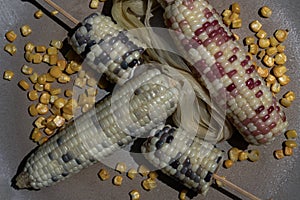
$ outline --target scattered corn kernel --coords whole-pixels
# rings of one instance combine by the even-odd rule
[[[257,69],[256,69],[258,74],[263,78],[264,78],[268,77],[269,73],[269,70],[266,68],[261,67],[257,67]]]
[[[293,101],[294,101],[296,97],[294,92],[292,91],[287,92],[284,96],[285,98],[292,102]]]
[[[51,84],[47,82],[47,83],[44,84],[44,90],[50,92],[51,88]]]
[[[287,70],[286,66],[282,65],[277,65],[279,66],[276,66],[272,69],[273,73],[276,77],[280,77],[284,75],[287,71]]]
[[[53,47],[49,47],[47,50],[47,54],[50,55],[57,55],[58,53],[58,52],[57,48]]]
[[[31,116],[37,116],[39,114],[37,110],[35,105],[33,104],[29,106],[28,111]]]
[[[258,43],[260,48],[268,48],[270,45],[270,40],[266,38],[263,38],[259,39]]]
[[[293,154],[293,148],[292,148],[285,146],[284,149],[284,155],[287,156],[292,156]]]
[[[288,141],[284,141],[286,142],[284,143],[286,147],[295,148],[298,146],[295,140],[286,140]]]
[[[260,10],[259,12],[262,17],[269,18],[272,14],[272,10],[268,7],[267,6],[263,6]]]
[[[232,21],[239,19],[239,14],[233,12],[230,16],[229,19]]]
[[[99,0],[91,0],[90,3],[90,8],[93,9],[97,9],[99,5]]]
[[[271,87],[271,91],[276,94],[280,92],[281,88],[280,84],[277,82],[275,82]]]
[[[117,162],[116,169],[115,170],[121,173],[125,173],[127,168],[126,165],[127,164],[123,162],[119,162],[118,164]]]
[[[250,161],[255,162],[259,160],[260,156],[260,152],[257,150],[252,150],[248,153],[248,157]]]
[[[35,64],[40,64],[43,60],[43,56],[39,53],[35,53],[37,54],[33,54],[33,57],[32,62]]]
[[[10,70],[6,70],[4,73],[3,78],[6,80],[10,80],[8,81],[12,80],[13,76],[14,78],[14,72]]]
[[[261,59],[266,55],[266,51],[265,50],[261,50],[258,54],[257,56],[260,60]]]
[[[34,14],[34,17],[38,19],[40,19],[43,15],[44,14],[41,10],[37,10]]]
[[[113,180],[113,184],[117,186],[120,186],[122,184],[123,178],[124,177],[118,175],[114,177]]]
[[[128,194],[130,194],[131,200],[140,200],[140,194],[137,190],[133,190]]]
[[[245,45],[250,45],[255,43],[255,38],[251,36],[249,36],[245,38],[244,41]]]
[[[53,121],[56,127],[62,127],[65,123],[65,119],[61,116],[58,115],[54,117]]]
[[[30,81],[34,84],[35,83],[37,83],[38,74],[35,72],[29,77]]]
[[[237,3],[233,3],[231,6],[232,13],[233,12],[239,14],[240,14],[240,5]]]
[[[296,139],[298,136],[296,130],[288,130],[285,134],[288,140],[289,139]]]
[[[278,82],[281,83],[279,84],[283,86],[288,84],[290,81],[290,77],[288,75],[284,74],[284,75],[278,78]]]
[[[23,65],[21,69],[22,73],[26,75],[31,75],[33,72],[33,68],[30,67],[26,65]]]
[[[290,107],[292,103],[292,102],[287,99],[287,98],[283,98],[280,100],[280,104],[285,107]]]
[[[148,191],[153,189],[157,187],[157,185],[156,180],[149,178],[142,181],[142,186],[145,190],[149,190]]]
[[[240,152],[238,156],[238,160],[243,161],[248,159],[248,152],[243,152],[245,151],[241,152]]]
[[[58,60],[57,63],[57,65],[61,71],[64,71],[67,65],[67,61],[65,60]]]
[[[42,134],[38,128],[34,128],[32,131],[30,139],[31,138],[34,142],[38,142],[42,137]]]
[[[186,200],[186,198],[188,190],[187,189],[183,189],[183,191],[182,189],[179,195],[179,199],[182,200]]]
[[[10,54],[10,55],[14,55],[17,51],[17,49],[15,45],[10,43],[11,44],[6,44],[4,48],[4,50]]]
[[[281,65],[285,64],[287,60],[287,56],[283,53],[280,53],[276,54],[276,55],[274,60],[276,64]]]
[[[224,183],[223,182],[219,180],[215,180],[217,186],[220,187],[224,187]],[[225,176],[221,176],[221,178],[225,180],[227,178]]]
[[[261,29],[256,33],[256,36],[261,39],[264,38],[268,37],[267,36],[267,32]]]
[[[148,177],[152,179],[156,179],[158,177],[158,173],[154,171],[151,171],[148,175]]]
[[[101,169],[98,174],[99,178],[103,181],[107,180],[111,177],[110,176],[109,172],[105,169]]]
[[[62,98],[59,98],[54,101],[54,106],[59,109],[63,108],[66,103],[66,100]]]
[[[14,42],[17,37],[16,33],[12,30],[8,31],[5,35],[6,39],[10,42]]]
[[[37,110],[40,115],[44,115],[45,114],[49,111],[48,106],[42,103],[38,103],[36,107]]]
[[[22,81],[19,81],[18,85],[22,88],[21,89],[25,90],[25,91],[29,89],[30,87],[28,83],[24,80],[20,80]]]
[[[132,168],[127,172],[127,176],[131,179],[134,179],[138,173],[136,169]]]
[[[267,55],[272,56],[274,56],[278,51],[276,47],[271,47],[266,50]]]
[[[46,76],[46,80],[48,83],[52,83],[56,80],[52,75],[51,77],[50,73],[47,73]]]
[[[277,46],[277,50],[279,53],[283,53],[284,52],[286,47],[282,44],[280,44]]]
[[[241,151],[241,150],[235,147],[234,147],[232,148],[228,151],[228,153],[229,159],[233,161],[234,162],[238,160],[238,156]]]
[[[232,11],[228,9],[227,9],[223,11],[222,14],[223,17],[229,17],[232,13]]]
[[[138,169],[138,173],[139,173],[143,176],[147,176],[149,174],[150,170],[144,165],[140,165]]]
[[[46,119],[43,117],[38,117],[34,122],[35,127],[39,129],[41,129],[45,127],[45,124],[44,126],[43,121]]]
[[[280,159],[284,158],[285,157],[284,153],[282,149],[278,150],[277,149],[274,153],[275,158]]]
[[[49,64],[50,60],[50,56],[48,54],[44,54],[43,56],[43,60],[41,60],[45,63]]]
[[[29,100],[34,101],[38,99],[39,98],[38,93],[36,90],[31,90],[33,91],[28,92],[28,96]]]
[[[223,22],[226,26],[230,26],[232,22],[232,19],[231,21],[230,16],[227,16],[223,18]]]
[[[55,131],[49,128],[45,128],[44,131],[46,134],[46,135],[51,136],[54,132]]]
[[[73,95],[73,91],[69,89],[65,90],[65,93],[64,93],[66,97],[72,97]]]
[[[234,162],[231,160],[225,160],[224,163],[225,168],[228,168],[232,167]]]
[[[32,62],[34,57],[34,54],[33,54],[29,52],[25,52],[24,56],[26,61],[28,62]]]
[[[97,82],[94,78],[91,78],[87,79],[87,85],[91,87],[96,87],[97,86]]]
[[[47,92],[45,92],[41,94],[40,98],[40,102],[43,104],[49,104],[50,100],[50,94]]]
[[[25,25],[21,27],[21,34],[25,37],[31,34],[32,30],[29,25]]]
[[[254,54],[252,55],[256,55],[257,54],[259,49],[258,50],[258,45],[256,44],[250,44],[249,47],[249,53]]]
[[[55,49],[60,49],[64,46],[63,45],[62,41],[58,40],[51,40],[50,44],[51,46],[57,48]]]
[[[38,75],[37,82],[38,83],[42,85],[44,85],[46,83],[47,79],[46,74],[43,74],[39,76]]]
[[[58,60],[58,55],[49,55],[49,64],[52,65],[56,65]]]
[[[231,24],[231,27],[234,29],[241,28],[242,26],[242,19],[240,18],[233,20]]]
[[[267,78],[266,77],[266,82],[270,84],[274,84],[276,81],[276,77],[270,74],[269,74]]]
[[[263,59],[263,63],[268,67],[273,67],[275,63],[274,58],[270,56],[266,55],[265,55]]]
[[[66,75],[68,74],[62,73],[61,76],[56,80],[60,83],[66,83],[70,82],[71,79],[70,76]]]
[[[79,77],[75,79],[74,84],[76,86],[80,88],[84,88],[86,85],[86,78],[79,78]]]
[[[58,14],[59,12],[57,10],[53,10],[52,12],[51,10],[51,15],[54,16]]]
[[[273,47],[275,47],[279,45],[279,43],[277,39],[274,37],[272,35],[269,39],[270,41],[270,45]]]
[[[68,113],[63,113],[62,116],[66,119],[64,120],[69,121],[73,119],[73,115],[67,114]]]
[[[262,28],[262,24],[257,20],[254,21],[250,23],[250,28],[253,32],[257,32]]]
[[[286,39],[288,35],[288,31],[286,30],[280,29],[276,31],[274,35],[276,39],[280,42],[284,42]]]
[[[44,85],[37,83],[34,84],[34,89],[40,92],[42,92],[44,89]]]
[[[51,66],[49,73],[52,77],[57,78],[59,78],[62,74],[62,72],[58,66],[53,66],[52,68]]]
[[[37,53],[42,53],[46,52],[46,48],[47,50],[46,46],[42,45],[39,45],[35,47]]]
[[[34,44],[30,42],[28,42],[25,46],[24,48],[26,52],[31,52],[29,53],[33,52],[33,51],[35,48]]]

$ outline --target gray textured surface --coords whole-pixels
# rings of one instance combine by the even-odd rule
[[[27,38],[19,37],[15,43],[19,51],[15,56],[11,57],[3,51],[0,54],[0,75],[7,69],[11,69],[17,74],[11,83],[0,79],[1,88],[0,109],[1,122],[0,127],[0,199],[7,200],[50,200],[59,199],[63,200],[80,199],[129,199],[128,193],[132,188],[141,191],[142,199],[178,199],[178,191],[168,186],[165,182],[159,181],[159,187],[151,192],[146,192],[142,190],[140,185],[142,178],[140,177],[133,181],[126,178],[124,184],[120,187],[113,186],[110,182],[100,182],[96,175],[102,164],[98,164],[55,186],[38,191],[16,190],[10,186],[11,179],[15,174],[20,162],[35,146],[28,138],[32,127],[32,119],[28,117],[27,110],[29,103],[26,96],[26,92],[20,90],[17,86],[18,80],[26,78],[20,72],[20,68],[24,62],[22,49],[26,41],[32,41],[37,44],[47,44],[52,38],[62,39],[66,37],[67,31],[55,22],[46,16],[39,20],[33,19],[33,14],[37,9],[34,5],[18,0],[0,1],[1,14],[0,19],[0,33],[1,37],[0,44],[2,50],[6,42],[4,35],[8,30],[12,29],[19,33],[19,28],[24,24],[29,24],[33,29],[33,34]],[[284,137],[280,136],[272,145],[265,147],[260,147],[262,154],[262,159],[256,163],[243,162],[237,164],[229,170],[221,169],[218,174],[226,175],[228,179],[249,191],[264,199],[271,198],[281,200],[285,199],[294,200],[299,200],[300,170],[300,164],[299,149],[297,149],[294,156],[278,161],[272,157],[273,150],[280,148]],[[262,5],[268,5],[272,8],[274,13],[271,19],[262,20],[264,27],[271,32],[278,28],[288,28],[290,32],[289,39],[286,44],[287,48],[289,74],[292,78],[292,82],[284,90],[292,89],[299,94],[300,83],[299,63],[299,46],[300,10],[299,1],[292,0],[244,1],[240,0],[242,7],[242,16],[245,25],[253,19],[259,18],[256,12]],[[75,0],[71,1],[57,1],[78,19],[82,18],[93,11],[88,8],[88,0]],[[299,122],[299,97],[291,108],[286,111],[290,123],[290,127],[299,131],[300,127]],[[205,199],[210,200],[221,199],[237,199],[234,195],[238,195],[230,190],[220,191],[212,188]],[[220,11],[227,7],[232,1],[223,1],[211,0],[212,4]],[[127,159],[121,153],[114,157],[120,161]],[[225,143],[221,145],[225,149],[230,147],[229,143]],[[252,33],[249,32],[240,33],[241,37]],[[66,19],[62,18],[68,25],[73,26]],[[204,199],[199,195],[193,199]],[[112,171],[112,175],[117,174]]]

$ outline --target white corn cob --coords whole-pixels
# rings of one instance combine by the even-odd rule
[[[140,136],[149,132],[154,128],[160,125],[164,124],[165,120],[176,110],[179,92],[174,86],[174,81],[170,81],[170,78],[164,75],[158,70],[153,69],[145,72],[127,82],[119,88],[110,96],[96,104],[95,109],[88,112],[79,117],[72,123],[49,139],[46,143],[39,147],[28,159],[23,171],[16,179],[16,185],[21,188],[30,188],[37,189],[52,185],[93,164],[120,148],[128,144],[133,140],[134,136]]]
[[[102,74],[106,74],[107,78],[115,83],[122,84],[132,76],[134,68],[142,62],[141,55],[144,51],[145,45],[135,38],[129,33],[113,22],[110,17],[104,16],[98,13],[93,13],[84,20],[79,28],[75,32],[70,39],[69,42],[78,55],[84,57],[87,64],[89,66]]]
[[[202,140],[188,133],[181,128],[177,129],[170,126],[164,126],[166,127],[157,128],[150,132],[154,134],[154,137],[149,137],[142,147],[142,152],[147,160],[156,167],[166,174],[178,180],[189,188],[204,195],[206,194],[212,182],[213,173],[214,174],[222,162],[223,158],[223,152],[219,150],[213,145]]]
[[[178,48],[184,55],[186,60],[191,63],[190,69],[195,77],[206,86],[209,91],[212,98],[221,109],[226,109],[227,116],[247,141],[257,145],[271,142],[278,135],[284,132],[288,124],[285,115],[276,99],[272,95],[268,87],[265,86],[262,78],[258,75],[252,62],[242,47],[234,38],[231,32],[222,22],[222,20],[214,8],[206,0],[177,0],[170,2],[170,0],[164,0],[169,1],[169,5],[165,9],[164,17],[166,25],[175,31],[172,34]]]

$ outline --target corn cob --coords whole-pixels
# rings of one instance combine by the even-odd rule
[[[96,104],[95,109],[90,111],[79,117],[72,123],[52,137],[32,154],[27,161],[23,171],[16,179],[16,185],[20,188],[30,188],[37,189],[52,185],[89,166],[99,161],[113,152],[133,141],[134,136],[140,136],[151,131],[154,128],[162,124],[175,110],[177,105],[179,91],[174,87],[174,81],[170,81],[168,77],[162,74],[156,68],[145,72],[127,82],[110,96]]]
[[[167,125],[167,126],[157,128],[150,132],[154,134],[154,137],[149,137],[142,147],[142,151],[146,159],[157,168],[162,169],[162,172],[178,180],[191,189],[204,195],[206,194],[212,182],[212,176],[217,170],[220,165],[223,158],[223,152],[219,150],[211,144],[191,135],[181,128],[175,128]]]
[[[237,42],[230,31],[222,22],[222,20],[216,11],[207,1],[201,0],[176,0],[169,3],[165,9],[164,17],[166,25],[173,30],[172,36],[178,48],[185,58],[191,64],[190,68],[195,78],[205,85],[209,91],[212,98],[221,109],[226,109],[226,114],[234,125],[248,142],[257,145],[271,142],[274,138],[285,130],[288,124],[284,113],[280,106],[267,87],[263,84],[263,80],[257,73],[253,64],[248,55],[243,51],[243,47]]]
[[[107,78],[113,82],[120,84],[122,84],[129,79],[132,75],[134,68],[142,62],[141,56],[146,46],[136,39],[129,33],[113,22],[110,17],[104,16],[98,13],[93,13],[85,19],[69,40],[69,42],[78,55],[80,55],[85,58],[86,64],[101,74],[106,74]]]

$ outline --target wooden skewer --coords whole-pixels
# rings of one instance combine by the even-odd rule
[[[213,177],[214,179],[218,180],[223,183],[227,186],[236,191],[247,197],[252,200],[261,200],[261,199],[250,193],[241,188],[227,180],[226,180],[218,175],[216,174],[214,174]],[[66,11],[51,0],[43,0],[47,3],[63,15],[75,24],[77,24],[76,25],[80,23],[79,21]]]

